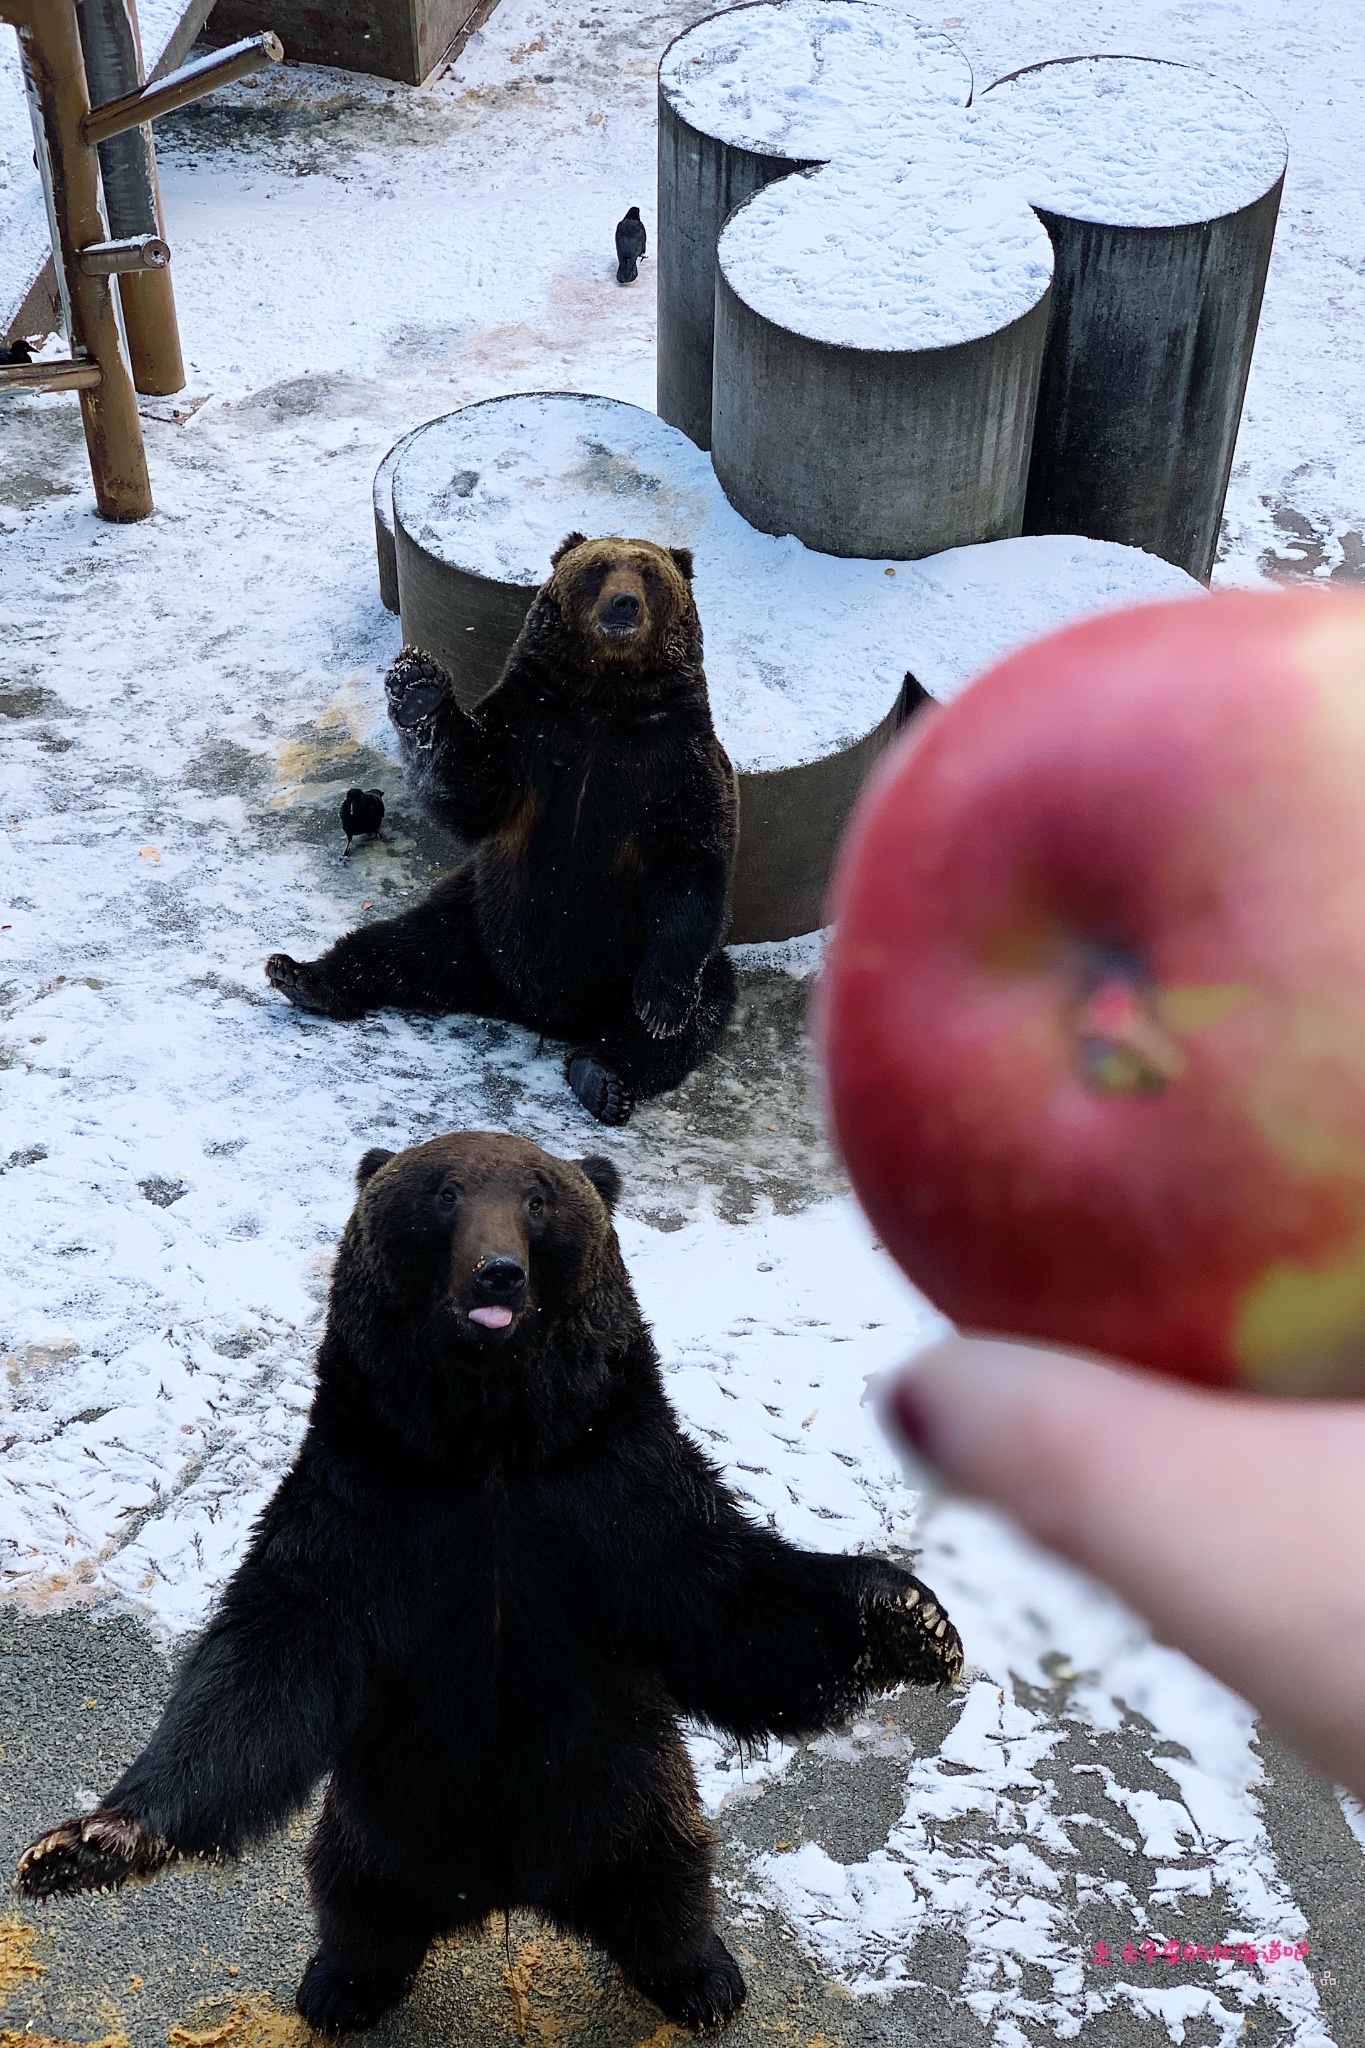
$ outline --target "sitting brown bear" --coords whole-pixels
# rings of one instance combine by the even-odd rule
[[[146,1747],[90,1815],[61,1822],[24,1853],[17,1889],[36,1898],[146,1877],[177,1855],[231,1853],[280,1824],[331,1774],[307,1866],[321,1942],[298,1991],[299,2012],[320,2033],[367,2027],[404,1995],[433,1939],[519,1906],[601,1946],[672,2021],[697,2029],[720,2025],[744,1999],[744,1980],[715,1928],[710,1841],[678,1720],[693,1716],[749,1741],[828,1728],[889,1687],[949,1684],[962,1667],[961,1643],[929,1588],[889,1561],[803,1551],[749,1518],[673,1413],[610,1219],[620,1175],[605,1158],[567,1163],[516,1137],[468,1132],[361,1159],[359,1196],[337,1258],[308,1431]]]
[[[431,814],[477,849],[414,910],[352,932],[312,963],[275,953],[266,964],[270,981],[298,1006],[340,1019],[385,1006],[503,1017],[569,1043],[566,1076],[585,1107],[605,1124],[624,1123],[635,1100],[674,1088],[713,1049],[736,999],[733,969],[723,950],[737,819],[734,773],[712,729],[688,550],[571,533],[553,556],[553,574],[537,595],[498,683],[471,713],[461,709],[446,671],[413,649],[403,650],[386,680],[390,706],[409,770]]]

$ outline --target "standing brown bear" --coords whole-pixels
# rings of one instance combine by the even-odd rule
[[[147,1876],[178,1855],[232,1853],[279,1824],[331,1773],[307,1865],[321,1942],[298,1990],[299,2013],[319,2033],[367,2027],[404,1995],[433,1939],[519,1906],[601,1946],[671,2020],[695,2029],[720,2025],[744,1999],[743,1978],[715,1928],[711,1848],[678,1718],[702,1719],[748,1742],[831,1727],[875,1693],[905,1683],[946,1685],[961,1669],[961,1643],[930,1590],[901,1568],[872,1557],[807,1553],[751,1521],[674,1415],[610,1219],[620,1177],[605,1158],[568,1164],[515,1137],[469,1132],[361,1160],[359,1198],[339,1250],[308,1432],[147,1746],[91,1815],[61,1822],[23,1855],[17,1888],[39,1898]]]
[[[411,912],[353,931],[312,963],[275,953],[265,965],[270,981],[298,1007],[351,1019],[380,1006],[487,1014],[570,1042],[566,1078],[587,1109],[604,1124],[624,1123],[635,1101],[676,1087],[716,1044],[734,1007],[735,973],[723,950],[737,817],[733,771],[711,725],[689,550],[571,532],[553,556],[553,574],[537,595],[499,681],[471,713],[460,708],[447,672],[425,655],[404,649],[386,679],[390,711],[417,787],[434,818],[476,846],[474,854]]]

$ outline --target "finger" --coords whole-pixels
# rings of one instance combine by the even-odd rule
[[[1359,1792],[1365,1792],[1365,1494],[1365,1408],[1358,1404],[1275,1401],[1184,1388],[1132,1369],[989,1339],[954,1339],[934,1347],[894,1384],[884,1403],[888,1420],[955,1485],[1008,1509],[1034,1537],[1106,1581],[1150,1621],[1158,1636],[1185,1651],[1257,1706],[1301,1751]]]

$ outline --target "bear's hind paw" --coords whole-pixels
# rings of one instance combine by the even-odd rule
[[[412,1978],[399,1976],[365,1977],[350,1973],[324,1950],[319,1950],[310,1962],[296,1992],[296,2009],[312,2032],[329,2036],[367,2029],[406,1995]]]
[[[299,962],[285,953],[274,953],[266,960],[265,969],[267,979],[292,1005],[312,1014],[335,1017],[345,1014],[327,992],[314,964]]]
[[[664,2013],[666,2018],[695,2033],[718,2032],[741,2008],[748,1993],[740,1969],[718,1934],[713,1934],[703,1959],[691,1969],[659,1977],[633,1976],[635,1987]]]
[[[610,1127],[627,1123],[634,1105],[632,1097],[619,1076],[586,1051],[579,1050],[571,1053],[566,1063],[566,1079],[583,1106],[600,1122]]]

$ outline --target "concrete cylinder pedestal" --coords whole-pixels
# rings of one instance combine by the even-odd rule
[[[910,558],[1019,533],[1023,524],[1034,415],[1047,326],[1052,260],[1047,236],[1027,203],[998,185],[928,187],[918,170],[883,166],[877,175],[855,160],[769,184],[730,215],[718,245],[712,410],[713,456],[717,477],[740,515],[768,533],[792,533],[813,549],[840,555]]]
[[[567,532],[610,533],[692,548],[713,721],[738,776],[740,831],[729,936],[734,941],[781,940],[820,926],[836,848],[867,771],[898,729],[906,701],[951,694],[967,675],[1022,639],[1086,612],[1192,587],[1178,569],[1134,550],[1050,537],[965,548],[918,563],[840,558],[752,530],[732,511],[703,452],[653,414],[615,401],[569,394],[528,394],[474,404],[412,433],[402,445],[390,473],[404,639],[439,657],[452,670],[462,702],[473,704],[495,683],[555,547]]]
[[[1052,239],[1056,262],[1051,319],[1042,373],[1024,523],[1026,532],[1079,532],[1150,549],[1205,580],[1213,565],[1282,189],[1287,149],[1280,127],[1251,96],[1192,67],[1140,58],[1100,57],[1057,60],[1010,75],[981,96],[974,113],[1000,164],[1013,166]]]
[[[711,446],[712,350],[716,244],[722,225],[733,207],[773,179],[826,161],[861,137],[893,153],[912,136],[920,109],[964,104],[971,98],[971,69],[949,38],[871,0],[756,0],[696,23],[668,47],[659,67],[659,170],[655,250],[658,268],[658,412],[702,448]]]
[[[376,471],[372,492],[378,575],[381,600],[386,608],[396,615],[400,613],[396,550],[393,517],[393,476],[400,456],[411,437],[411,431],[391,447]]]

